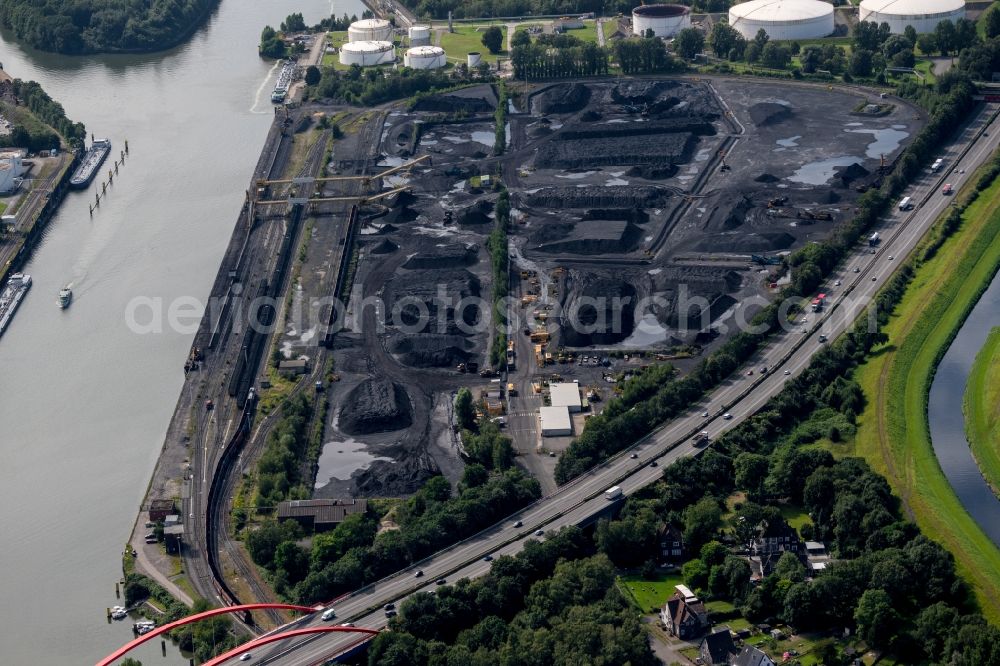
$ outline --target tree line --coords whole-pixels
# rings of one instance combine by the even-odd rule
[[[452,75],[442,70],[416,70],[405,68],[384,71],[377,68],[362,69],[360,66],[354,65],[346,71],[339,71],[332,67],[323,68],[320,80],[310,91],[310,97],[314,99],[327,99],[338,100],[348,104],[358,104],[366,106],[373,106],[390,101],[448,89],[468,80],[468,68],[456,69]]]
[[[71,54],[124,51],[131,52],[162,50],[177,44],[197,27],[217,5],[220,0],[77,0],[71,3],[60,0],[0,0],[0,25],[11,30],[18,39],[40,50]]]
[[[85,126],[81,123],[71,121],[66,115],[62,105],[51,98],[37,82],[14,79],[11,83],[14,96],[30,110],[35,116],[58,132],[68,144],[75,147],[83,143],[86,136]],[[19,124],[13,128],[4,145],[26,147],[31,151],[60,148],[60,137],[47,129],[29,128]]]
[[[634,8],[643,3],[639,0],[471,0],[463,2],[459,0],[404,0],[404,5],[408,7],[419,17],[426,17],[436,19],[447,19],[450,10],[455,18],[516,17],[545,15],[556,16],[569,16],[591,13],[602,16],[629,15]],[[733,0],[679,0],[675,3],[690,6],[694,12],[723,12],[736,2]]]
[[[293,522],[267,521],[247,535],[246,542],[251,559],[268,572],[275,592],[285,598],[307,603],[321,602],[379,579],[479,531],[518,510],[541,495],[538,482],[515,468],[486,472],[483,465],[473,464],[467,467],[455,494],[445,477],[433,477],[416,493],[394,509],[389,517],[399,528],[379,531],[379,517],[372,512],[349,516],[332,531],[315,535],[308,550],[297,543],[302,537],[301,529]]]

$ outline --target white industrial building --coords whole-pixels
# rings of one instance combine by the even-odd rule
[[[348,30],[348,36],[349,42],[370,42],[389,41],[392,34],[392,26],[387,20],[374,18],[359,20],[349,25]]]
[[[578,383],[574,382],[550,383],[550,404],[555,407],[566,407],[569,411],[574,413],[582,411],[582,402]]]
[[[862,0],[859,10],[859,20],[879,23],[887,23],[894,34],[902,34],[908,25],[913,27],[917,33],[932,33],[940,21],[948,19],[954,22],[965,17],[965,0]]]
[[[681,30],[691,26],[690,8],[682,5],[664,4],[654,4],[652,5],[640,5],[633,10],[632,17],[633,35],[645,36],[648,30],[652,30],[655,37],[670,38]]]
[[[360,41],[343,44],[340,50],[339,60],[342,65],[349,65],[370,66],[395,63],[395,51],[392,43],[385,41]]]
[[[780,40],[812,39],[828,36],[835,31],[834,10],[832,4],[818,0],[753,0],[732,6],[729,11],[729,24],[748,40],[754,38],[762,28],[770,39]]]
[[[10,155],[0,159],[0,194],[6,195],[11,194],[18,190],[22,183],[21,177],[25,170],[23,166],[21,157],[18,155]]]
[[[429,45],[431,37],[430,27],[423,25],[413,25],[408,30],[409,43],[411,47]]]
[[[404,65],[414,69],[432,69],[444,67],[447,61],[445,52],[442,48],[434,46],[419,46],[408,49],[404,54]]]
[[[540,425],[541,437],[568,436],[572,434],[572,423],[569,411],[566,406],[543,406],[539,408]]]

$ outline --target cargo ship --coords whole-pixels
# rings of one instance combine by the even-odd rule
[[[273,103],[282,103],[286,96],[295,74],[296,62],[289,60],[284,63],[280,72],[274,89],[271,98]]]
[[[75,189],[84,189],[92,182],[98,171],[110,152],[111,148],[111,143],[109,139],[102,139],[98,140],[94,140],[91,146],[86,152],[80,164],[74,173],[70,181],[70,186]]]
[[[30,275],[19,273],[14,273],[10,277],[0,292],[0,334],[1,336],[12,319],[14,314],[30,287],[32,282]]]

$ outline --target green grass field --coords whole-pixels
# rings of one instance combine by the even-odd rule
[[[991,332],[986,342],[977,356],[971,372],[965,394],[963,410],[965,414],[966,430],[973,454],[984,476],[995,492],[1000,491],[1000,327],[996,327]]]
[[[481,53],[483,61],[493,63],[500,57],[506,57],[508,53],[504,50],[497,54],[491,54],[481,42],[483,30],[478,30],[478,25],[455,26],[455,33],[450,33],[445,29],[440,34],[440,45],[445,51],[449,60],[455,62],[465,62],[467,53],[475,51]],[[504,45],[506,45],[506,28],[501,26],[504,36]]]
[[[1000,263],[1000,180],[983,192],[977,201],[966,210],[964,226],[948,239],[933,258],[919,266],[915,277],[885,330],[890,342],[857,370],[856,377],[863,389],[869,405],[859,418],[855,450],[888,480],[924,533],[943,544],[955,557],[959,571],[973,587],[986,617],[993,623],[1000,622],[1000,552],[965,511],[939,467],[929,439],[926,410],[929,388],[935,365],[957,329]]]
[[[674,586],[684,583],[681,575],[673,575],[663,576],[655,580],[647,580],[635,575],[625,575],[618,578],[619,586],[643,612],[649,612],[653,609],[659,609],[674,592]]]
[[[800,530],[802,526],[812,521],[808,514],[802,508],[795,506],[784,505],[780,507],[781,513],[784,518],[792,528],[796,529],[796,531]]]

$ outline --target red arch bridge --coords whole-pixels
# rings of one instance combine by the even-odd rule
[[[236,605],[218,608],[195,614],[161,626],[131,641],[97,663],[97,666],[109,666],[136,647],[173,629],[215,616],[264,609],[294,610],[309,614],[322,610],[314,607],[288,604],[279,604],[259,603],[255,604]],[[324,627],[306,628],[268,635],[255,639],[209,661],[203,666],[214,666],[250,649],[266,645],[273,642],[304,635],[337,632],[360,633],[372,636],[379,634],[378,630],[364,628],[335,626],[337,627]]]

